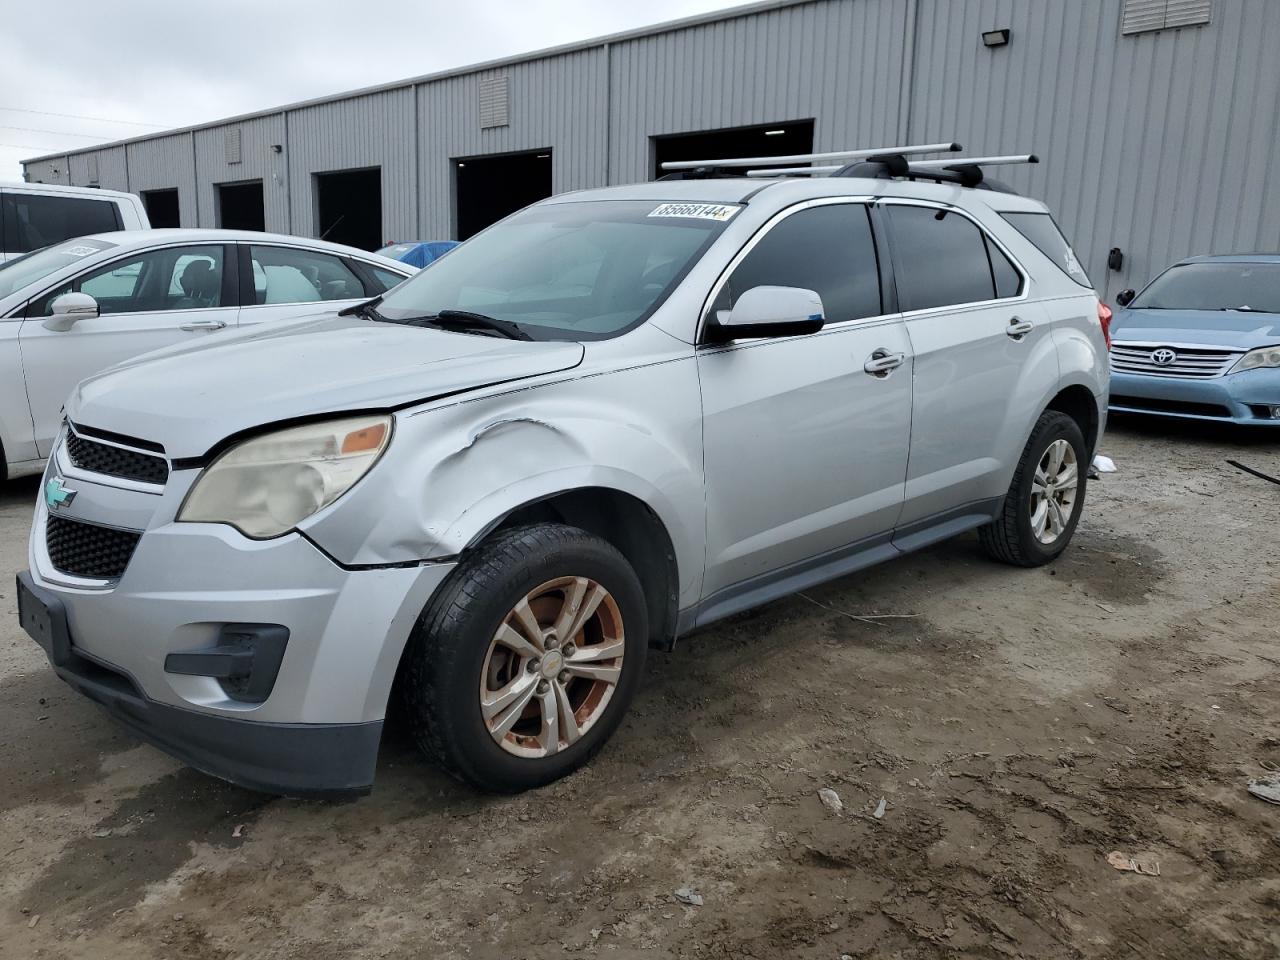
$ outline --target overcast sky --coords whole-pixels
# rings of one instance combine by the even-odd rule
[[[0,180],[21,180],[21,159],[191,124],[533,50],[737,5],[733,0],[401,0],[396,4],[377,0],[224,0],[211,4],[150,0],[105,4],[97,0],[38,0],[6,5],[0,37]]]

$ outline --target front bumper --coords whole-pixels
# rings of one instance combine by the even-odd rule
[[[1110,411],[1116,413],[1134,413],[1166,417],[1267,427],[1280,427],[1280,421],[1271,414],[1272,407],[1280,404],[1280,369],[1257,369],[1224,376],[1202,379],[1147,375],[1112,371],[1110,383]]]
[[[267,541],[252,541],[227,525],[172,522],[186,484],[171,482],[160,496],[141,494],[63,471],[77,491],[73,503],[58,510],[58,516],[143,530],[122,576],[109,583],[78,582],[55,569],[43,542],[50,511],[38,504],[29,553],[28,586],[33,595],[56,607],[64,621],[70,655],[61,662],[50,656],[59,675],[147,740],[198,768],[248,787],[292,795],[317,795],[366,791],[371,783],[383,718],[401,654],[419,614],[456,564],[447,561],[379,567],[345,568],[297,532]],[[248,703],[216,677],[179,672],[174,664],[220,645],[230,624],[282,627],[287,639],[266,699]]]

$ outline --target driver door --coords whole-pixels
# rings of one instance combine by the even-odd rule
[[[84,274],[30,302],[18,333],[24,374],[40,457],[48,457],[60,425],[63,405],[77,383],[108,367],[147,352],[187,340],[193,340],[236,324],[238,310],[233,259],[221,243],[167,247],[129,256]],[[97,300],[100,315],[79,320],[67,331],[53,331],[42,324],[51,314],[50,304],[61,294],[74,291],[88,294]]]
[[[863,202],[812,201],[779,215],[740,257],[713,302],[713,309],[727,309],[743,291],[763,284],[816,290],[823,302],[825,325],[818,333],[698,347],[698,363],[703,399],[707,531],[704,612],[709,616],[740,606],[785,582],[800,590],[806,573],[846,563],[875,548],[892,554],[888,538],[903,504],[912,406],[912,350],[901,315],[886,311],[869,211]]]

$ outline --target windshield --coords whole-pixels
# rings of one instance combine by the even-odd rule
[[[0,300],[30,284],[35,283],[78,261],[115,246],[104,241],[89,239],[77,239],[54,245],[25,255],[0,265]]]
[[[530,207],[470,239],[441,260],[388,293],[376,308],[380,318],[394,322],[434,316],[444,311],[465,311],[519,326],[520,331],[537,340],[592,340],[613,337],[643,322],[655,310],[740,208],[730,204],[668,203],[630,200],[558,203]]]
[[[1129,306],[1134,309],[1225,311],[1249,311],[1280,313],[1280,263],[1218,262],[1187,263],[1173,267],[1154,280]]]

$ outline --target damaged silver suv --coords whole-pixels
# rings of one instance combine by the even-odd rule
[[[548,783],[582,765],[615,731],[636,691],[648,646],[670,650],[680,635],[731,614],[975,528],[991,556],[1021,566],[1047,563],[1067,547],[1084,505],[1086,472],[1107,411],[1106,331],[1097,299],[1043,204],[984,184],[976,167],[910,166],[891,156],[827,177],[700,177],[563,195],[532,206],[489,229],[383,297],[340,314],[222,336],[129,362],[79,384],[43,481],[30,542],[30,570],[19,576],[20,618],[61,677],[142,737],[202,770],[252,788],[292,795],[358,794],[371,788],[383,724],[394,692],[421,747],[454,774],[485,790],[516,791]]]

